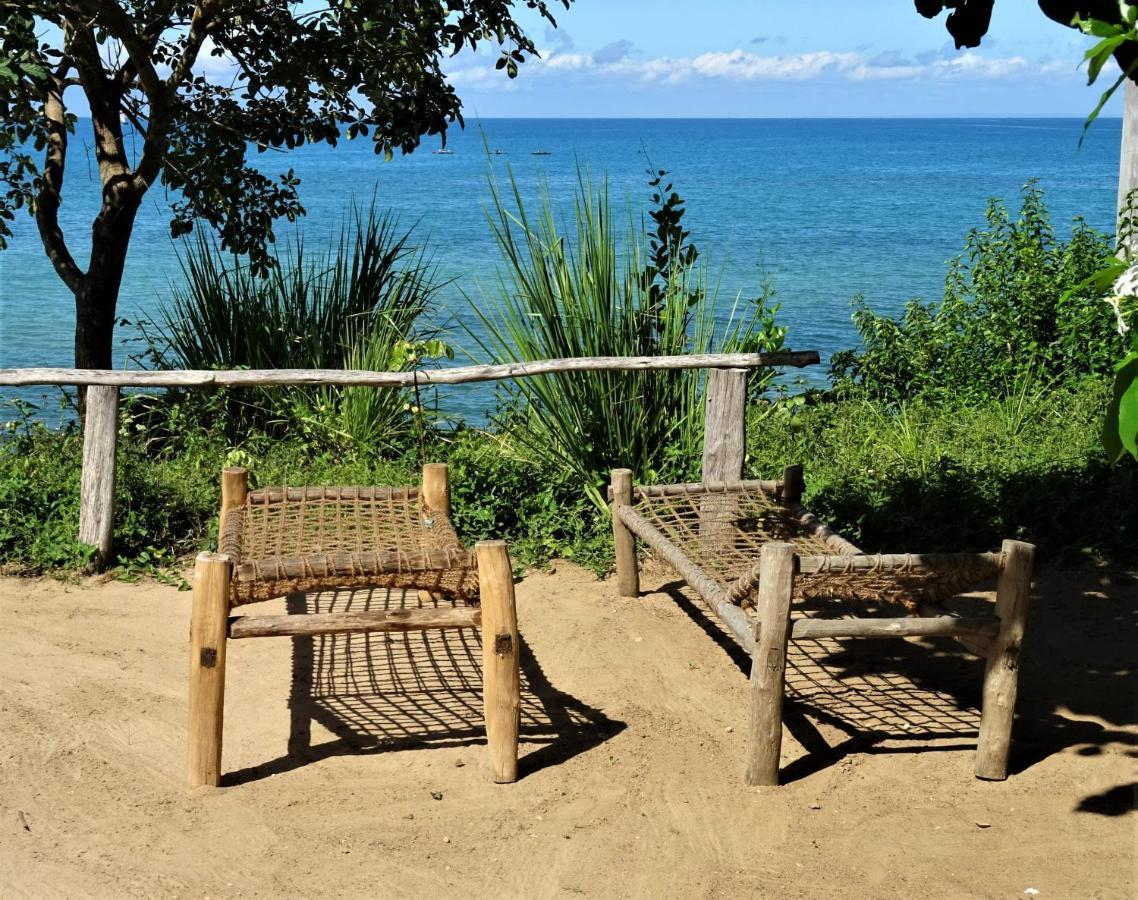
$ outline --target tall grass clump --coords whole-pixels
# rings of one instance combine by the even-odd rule
[[[973,229],[966,238],[964,252],[950,262],[943,298],[937,305],[911,300],[898,320],[874,312],[860,296],[855,301],[854,319],[863,347],[834,354],[831,368],[836,387],[857,389],[874,398],[903,402],[920,396],[977,400],[1014,395],[1028,382],[1053,383],[1083,376],[1109,374],[1123,347],[1098,293],[1082,284],[1111,258],[1111,239],[1077,218],[1068,240],[1056,238],[1040,187],[1031,182],[1024,186],[1020,214],[1014,219],[1001,199],[988,202],[985,227]]]
[[[255,274],[241,259],[221,251],[213,240],[200,236],[180,258],[185,285],[176,285],[155,319],[143,325],[151,361],[159,368],[201,369],[348,368],[399,370],[412,364],[402,345],[415,338],[420,321],[438,287],[430,261],[389,215],[353,210],[338,235],[314,252],[298,234],[276,256],[276,264],[264,275]],[[395,390],[322,386],[233,392],[228,418],[235,430],[284,424],[323,439],[345,439],[359,443],[398,442],[409,434],[412,424],[406,394]]]
[[[470,331],[493,362],[600,356],[652,356],[702,353],[720,349],[774,350],[781,346],[784,333],[761,298],[752,303],[749,316],[731,315],[725,323],[716,322],[717,293],[712,289],[681,224],[684,202],[662,182],[666,172],[653,173],[652,237],[629,216],[624,224],[615,219],[606,181],[595,187],[580,169],[570,225],[560,226],[547,192],[543,192],[535,215],[527,207],[511,172],[506,195],[491,177],[490,225],[503,259],[494,291],[474,308],[483,328]],[[525,455],[573,475],[589,496],[603,506],[600,488],[612,467],[627,466],[643,479],[686,475],[699,458],[703,423],[703,379],[698,371],[610,371],[557,374],[520,380],[508,390],[512,420],[504,423],[503,439]]]

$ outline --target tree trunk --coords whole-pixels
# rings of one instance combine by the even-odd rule
[[[93,226],[91,260],[88,270],[75,294],[76,318],[74,351],[76,368],[112,369],[113,332],[116,320],[117,301],[134,221],[139,204],[137,199],[120,195],[118,207],[104,206]]]
[[[1118,212],[1125,208],[1128,192],[1138,187],[1138,86],[1131,79],[1127,79],[1124,86],[1123,114],[1118,193]],[[1126,249],[1133,256],[1138,247],[1134,246],[1136,241],[1136,235],[1130,234],[1129,245]],[[1125,248],[1119,247],[1120,252]]]

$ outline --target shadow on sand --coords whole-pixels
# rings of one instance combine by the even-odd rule
[[[898,753],[974,749],[977,735],[984,662],[961,652],[952,641],[908,641],[897,639],[847,639],[792,642],[787,664],[785,726],[807,752],[782,769],[783,783],[801,779],[832,765],[851,753]],[[1110,744],[1126,746],[1128,755],[1138,758],[1138,687],[1134,666],[1134,636],[1138,631],[1138,587],[1132,574],[1088,566],[1069,572],[1043,570],[1037,574],[1023,656],[1010,770],[1013,776],[1064,750],[1091,757],[1105,752]],[[661,587],[749,676],[750,659],[699,601],[693,600],[680,581]],[[1122,784],[1079,801],[1075,811],[1116,816],[1135,810],[1135,784]],[[835,744],[824,737],[815,723],[833,727],[846,737]],[[965,596],[953,602],[960,608],[989,601]],[[827,615],[826,606],[818,605],[810,614]]]
[[[481,632],[477,629],[443,630],[294,637],[290,698],[290,735],[286,754],[278,758],[224,776],[223,785],[237,785],[295,769],[314,761],[335,756],[369,754],[416,748],[484,745]],[[552,686],[523,636],[521,646],[520,778],[567,760],[601,744],[627,727]],[[354,590],[288,598],[288,613],[339,612],[389,609],[403,604],[401,592]],[[312,726],[315,721],[335,738],[312,745]]]

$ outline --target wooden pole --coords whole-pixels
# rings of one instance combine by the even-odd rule
[[[421,497],[426,506],[433,510],[441,513],[446,518],[450,518],[450,494],[448,468],[446,464],[440,463],[428,463],[423,466]]]
[[[1122,131],[1117,206],[1119,212],[1125,207],[1127,194],[1138,186],[1138,86],[1128,77],[1124,84]],[[1127,249],[1133,256],[1138,249],[1134,244],[1138,236],[1133,236]]]
[[[491,778],[496,783],[516,782],[520,707],[520,649],[511,563],[505,541],[480,541],[476,546],[480,587],[482,624],[484,704]]]
[[[0,369],[0,386],[22,386],[42,384],[154,387],[278,385],[322,384],[350,386],[397,387],[470,383],[582,371],[633,371],[699,369],[718,367],[802,367],[819,363],[818,351],[787,351],[766,353],[704,354],[644,357],[580,357],[489,365],[395,372],[339,369],[187,370],[125,370],[42,368]]]
[[[1017,690],[1019,661],[1030,597],[1034,554],[1034,545],[1006,539],[1002,546],[1005,560],[997,582],[996,615],[1000,621],[999,630],[989,649],[984,679],[982,710],[975,771],[976,777],[991,780],[1002,780],[1006,778]]]
[[[777,786],[782,736],[782,711],[787,644],[790,631],[790,608],[793,589],[795,553],[792,543],[773,542],[763,546],[761,553],[761,570],[758,601],[759,631],[752,660],[751,679],[751,722],[745,781],[748,785]]]
[[[738,482],[742,477],[745,447],[745,411],[747,384],[747,369],[712,369],[708,370],[705,405],[704,445],[701,477],[704,482]],[[738,509],[737,499],[724,494],[703,498],[700,505],[700,540],[713,544],[730,539],[734,511]]]
[[[216,786],[220,783],[221,765],[227,622],[231,571],[230,558],[220,554],[202,553],[197,557],[193,579],[193,597],[190,636],[190,660],[188,782],[190,789],[204,785]]]
[[[227,467],[222,470],[221,501],[221,506],[219,522],[219,538],[225,527],[225,520],[227,512],[232,509],[241,507],[245,504],[248,492],[248,476],[247,469],[240,467]]]
[[[618,591],[622,597],[634,598],[639,596],[640,589],[635,536],[616,514],[616,506],[629,506],[632,501],[632,471],[628,469],[616,469],[611,472],[611,480],[613,501],[612,518]]]
[[[702,482],[732,482],[741,480],[745,447],[745,410],[748,370],[737,368],[727,369],[709,369],[707,377]]]
[[[92,385],[87,389],[84,434],[79,539],[83,543],[96,546],[95,564],[97,568],[104,568],[112,558],[117,433],[118,423],[119,389],[113,386]]]
[[[787,465],[784,469],[781,490],[781,499],[784,506],[794,506],[800,503],[805,489],[802,465]]]

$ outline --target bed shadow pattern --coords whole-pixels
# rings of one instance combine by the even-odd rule
[[[292,670],[289,698],[290,726],[287,753],[282,757],[228,775],[223,782],[236,785],[294,769],[316,760],[334,756],[387,752],[418,748],[486,745],[482,690],[482,642],[479,628],[423,631],[359,633],[293,637]],[[625,725],[552,686],[524,638],[524,621],[520,644],[521,686],[519,778],[591,750],[624,729]],[[290,595],[286,603],[289,614],[338,613],[452,606],[451,599],[412,590],[357,589]],[[313,744],[313,723],[333,734],[334,738]]]

